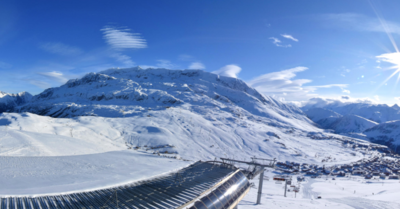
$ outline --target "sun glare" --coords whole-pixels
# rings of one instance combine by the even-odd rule
[[[400,79],[400,53],[398,52],[394,52],[396,53],[389,53],[383,54],[376,57],[381,61],[386,62],[392,64],[392,66],[388,68],[384,69],[385,70],[389,70],[394,69],[396,70],[377,87],[379,88],[394,76],[398,73],[399,73],[395,85],[395,89]]]
[[[386,21],[377,9],[373,2],[369,1],[370,4],[382,26],[391,42],[396,52],[392,53],[386,53],[376,57],[381,61],[387,62],[392,64],[394,65],[386,69],[396,69],[393,73],[380,84],[375,91],[378,89],[383,85],[395,75],[399,72],[394,88],[396,89],[398,83],[400,79],[400,53],[396,43],[392,35],[392,31],[390,26],[388,25]]]

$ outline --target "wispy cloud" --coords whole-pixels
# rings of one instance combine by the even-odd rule
[[[135,61],[134,63],[129,56],[119,53],[112,53],[110,56],[114,58],[118,61],[124,64],[125,65],[121,67],[133,67],[135,65]]]
[[[240,73],[241,69],[238,65],[232,64],[231,65],[227,65],[223,67],[216,71],[211,72],[217,74],[219,74],[218,75],[230,77],[235,78],[237,78],[237,75]]]
[[[349,96],[345,95],[347,96],[332,97],[328,98],[320,97],[315,97],[311,98],[307,101],[306,102],[302,102],[301,106],[306,106],[322,107],[326,106],[330,104],[335,104],[340,105],[354,103],[372,104],[376,104],[376,100],[366,97],[367,98],[353,98]]]
[[[63,84],[64,83],[68,81],[68,80],[63,73],[55,71],[51,71],[53,72],[40,72],[36,73],[38,74],[45,77],[49,79]]]
[[[303,90],[303,85],[312,81],[313,80],[305,79],[290,80],[296,76],[296,73],[304,71],[309,68],[303,67],[297,67],[291,69],[275,72],[270,73],[259,76],[248,82],[248,84],[264,93],[274,93],[289,92],[293,92]]]
[[[263,93],[270,96],[277,95],[282,95],[288,100],[303,100],[317,95],[312,93],[321,88],[330,88],[337,87],[343,90],[343,89],[347,87],[347,84],[334,84],[315,86],[303,86],[313,81],[309,79],[294,79],[297,75],[297,73],[302,72],[309,68],[300,66],[293,68],[276,72],[268,73],[255,78],[247,82],[249,85]]]
[[[344,66],[341,67],[337,70],[340,72],[340,76],[345,77],[346,77],[346,73],[347,74],[351,71]]]
[[[42,89],[46,89],[51,87],[52,86],[48,83],[40,80],[32,79],[24,79],[27,81],[31,84],[36,86]]]
[[[292,35],[286,34],[281,34],[282,37],[292,40],[296,42],[298,42],[298,39],[294,38]]]
[[[132,33],[131,34],[130,29],[122,28],[117,28],[110,26],[106,26],[100,31],[103,31],[105,41],[113,48],[116,49],[130,49],[147,48],[147,44],[145,39],[141,38],[139,33]]]
[[[272,37],[268,38],[273,40],[273,44],[278,44],[282,42],[277,38],[273,37]]]
[[[205,69],[205,67],[203,63],[199,62],[194,62],[190,64],[189,69]]]
[[[345,89],[343,89],[342,92],[345,93],[350,94],[350,91]]]
[[[328,84],[328,85],[312,86],[307,86],[307,88],[317,88],[315,89],[320,88],[330,88],[335,87],[344,88],[348,87],[348,84]]]
[[[273,40],[272,43],[279,47],[283,47],[288,48],[286,47],[291,47],[291,45],[290,44],[284,45],[279,44],[281,43],[281,40],[278,40],[280,39],[273,37],[268,38]]]
[[[51,53],[66,56],[74,56],[83,53],[83,52],[80,48],[72,46],[67,45],[62,43],[55,43],[50,42],[42,44],[39,47],[44,50]]]
[[[140,65],[140,67],[145,69],[150,68],[159,68],[172,69],[176,69],[178,66],[172,63],[171,61],[163,59],[159,59],[158,61],[157,59],[157,64],[155,65]]]
[[[176,67],[173,63],[172,65],[172,62],[168,60],[161,59],[156,61],[158,62],[157,66],[161,68],[172,69]]]

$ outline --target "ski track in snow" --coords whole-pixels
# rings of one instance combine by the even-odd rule
[[[312,191],[312,186],[311,186],[315,181],[310,178],[309,178],[305,184],[302,184],[302,191],[304,196],[303,197],[303,198],[308,199],[316,199],[318,197],[319,193]]]

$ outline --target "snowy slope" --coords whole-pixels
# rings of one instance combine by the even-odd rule
[[[337,133],[360,133],[367,129],[379,124],[375,122],[364,118],[357,115],[351,115],[351,114],[343,116],[331,110],[326,109],[322,108],[311,108],[307,110],[306,109],[305,113],[310,119],[325,129],[333,129]]]
[[[313,108],[304,112],[312,121],[316,122],[322,119],[324,119],[330,117],[337,118],[341,117],[341,115],[333,111],[322,108]]]
[[[0,115],[0,155],[7,156],[55,156],[74,155],[99,153],[127,149],[119,131],[111,128],[106,124],[99,121],[95,126],[84,126],[78,125],[74,120],[56,119],[36,115],[28,113],[17,114],[13,113],[4,113]]]
[[[32,95],[27,92],[22,92],[17,94],[13,94],[7,93],[0,91],[0,113],[3,112],[7,111],[12,110],[15,106],[22,105],[30,101],[32,97]]]
[[[307,116],[309,118],[314,122],[321,126],[323,128],[330,128],[330,126],[339,118],[343,116],[333,111],[322,108],[311,108],[304,112]]]
[[[263,182],[263,189],[261,199],[261,205],[255,204],[257,199],[258,186],[259,180],[257,178],[250,181],[256,186],[251,188],[249,192],[239,204],[238,208],[253,209],[259,209],[263,208],[274,209],[290,208],[301,209],[355,209],[395,209],[400,208],[400,200],[398,197],[400,194],[399,180],[384,180],[380,179],[366,180],[362,176],[342,177],[338,177],[334,180],[330,177],[325,177],[313,179],[306,176],[306,181],[300,182],[296,181],[296,175],[292,179],[292,185],[300,188],[296,194],[290,186],[285,198],[284,196],[284,183],[280,184],[271,180]],[[263,173],[271,179],[277,174],[272,171]],[[323,197],[320,199],[316,198],[319,196]]]
[[[377,125],[379,124],[375,122],[364,118],[357,115],[346,115],[337,119],[335,122],[331,124],[329,128],[335,130],[336,133],[349,133],[353,132],[356,133],[360,133],[367,129]]]
[[[363,132],[370,141],[373,142],[386,145],[394,150],[398,153],[400,152],[400,121],[388,121],[390,122],[383,123],[366,130]]]
[[[323,133],[321,129],[314,128],[308,131],[298,129],[272,126],[266,122],[253,119],[247,119],[233,118],[218,109],[212,110],[213,121],[189,110],[177,108],[169,108],[163,110],[149,111],[140,115],[121,118],[110,118],[85,116],[72,119],[60,118],[53,118],[46,116],[40,116],[29,113],[3,113],[0,117],[0,121],[3,125],[0,129],[0,155],[19,156],[53,156],[97,153],[107,151],[123,150],[137,147],[150,153],[159,153],[171,156],[179,156],[184,159],[195,160],[209,160],[218,157],[229,157],[241,159],[256,156],[267,158],[276,158],[282,161],[288,160],[301,162],[320,163],[325,158],[335,156],[336,160],[332,163],[359,159],[363,157],[363,153],[369,154],[370,151],[351,149],[343,145],[342,139],[349,141],[348,137],[327,133]]]

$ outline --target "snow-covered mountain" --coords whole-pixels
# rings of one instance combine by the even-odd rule
[[[349,161],[385,148],[374,144],[326,132],[318,128],[314,124],[300,109],[280,102],[261,94],[239,79],[221,76],[198,70],[179,70],[131,68],[127,69],[112,69],[96,73],[90,73],[79,79],[70,80],[64,85],[46,90],[33,98],[30,102],[15,109],[21,113],[3,113],[0,117],[0,123],[7,124],[0,133],[0,145],[7,142],[7,146],[0,146],[0,154],[13,155],[68,155],[110,151],[134,147],[152,153],[166,153],[170,155],[178,155],[185,159],[197,160],[202,159],[213,159],[217,157],[230,157],[241,158],[253,156],[283,160],[297,160],[316,163],[329,159],[338,162]],[[355,149],[351,149],[343,145],[349,142],[368,145]],[[73,149],[73,143],[80,148]]]
[[[360,133],[367,129],[377,125],[379,124],[375,122],[364,118],[357,115],[346,115],[344,116],[339,118],[330,125],[329,129],[333,129],[337,133],[352,133],[352,132],[356,133]]]
[[[368,129],[363,132],[366,138],[367,138],[372,142],[386,145],[394,150],[398,153],[400,153],[400,121],[388,121],[390,122],[383,123]]]
[[[396,120],[400,120],[400,109],[397,105],[391,106],[384,104],[376,104],[369,101],[346,101],[330,99],[314,98],[309,100],[307,104],[306,104],[301,108],[304,112],[314,108],[322,108],[333,111],[339,114],[344,115],[357,115],[370,120],[374,121],[378,123],[383,123],[389,121]]]
[[[299,108],[282,103],[270,97],[264,96],[239,79],[221,76],[199,70],[192,70],[142,69],[137,67],[126,69],[111,69],[97,73],[90,73],[79,79],[73,79],[60,87],[47,89],[42,93],[33,97],[30,103],[20,107],[17,111],[22,112],[27,112],[54,117],[97,116],[116,117],[136,115],[150,110],[158,110],[173,107],[180,107],[204,115],[210,119],[214,116],[208,113],[210,109],[217,109],[230,115],[241,118],[246,117],[258,118],[275,126],[299,127],[304,126],[310,126],[311,122]]]
[[[338,133],[351,137],[367,140],[376,143],[389,146],[398,153],[400,152],[400,148],[398,146],[400,143],[400,131],[395,130],[399,127],[400,121],[400,108],[398,105],[390,106],[383,104],[377,104],[367,101],[346,101],[331,99],[313,98],[304,106],[302,108],[307,116],[322,128],[327,129],[331,129]]]
[[[375,122],[367,119],[360,116],[351,114],[343,116],[331,110],[326,109],[322,108],[311,108],[305,111],[305,113],[307,116],[322,128],[327,129],[331,129],[338,133],[360,133],[367,129],[379,124]]]
[[[325,129],[329,129],[334,122],[338,119],[342,117],[343,116],[333,111],[322,108],[312,108],[305,111],[305,113],[307,116],[309,118],[314,122],[320,126]]]
[[[30,101],[32,97],[32,95],[27,92],[21,92],[17,94],[12,94],[0,91],[0,113],[3,112],[13,110],[14,107],[20,105],[22,105]]]

